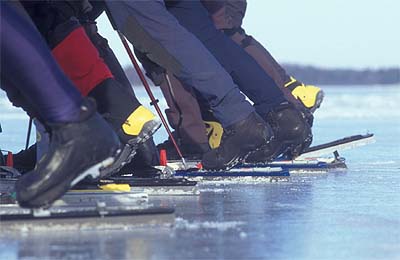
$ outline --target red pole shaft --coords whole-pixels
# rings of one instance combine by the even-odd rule
[[[133,53],[132,52],[124,35],[118,31],[118,34],[121,40],[136,71],[139,76],[140,79],[143,84],[148,95],[150,97],[151,103],[155,108],[172,142],[178,154],[182,160],[185,165],[185,160],[181,151],[175,140],[163,115],[158,105],[158,100],[156,100],[145,77],[138,64]]]

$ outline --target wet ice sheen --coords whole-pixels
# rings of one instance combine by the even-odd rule
[[[398,99],[400,95],[400,86],[380,88],[325,88],[326,99],[322,105],[321,111],[317,111],[314,130],[316,144],[345,136],[369,131],[376,134],[376,143],[359,149],[344,152],[349,168],[347,172],[332,172],[328,174],[299,175],[280,181],[236,181],[204,182],[199,188],[201,196],[151,196],[149,202],[155,205],[168,205],[176,207],[175,226],[163,225],[128,229],[92,231],[22,232],[5,235],[0,231],[0,259],[11,259],[29,257],[35,259],[57,259],[61,258],[78,259],[170,259],[209,258],[242,259],[246,258],[295,259],[400,259],[400,144],[399,139],[400,129],[399,120],[394,120],[400,110]],[[17,143],[14,134],[6,133],[0,134],[2,148],[9,145],[16,149],[23,146],[24,141]],[[8,127],[18,125],[17,131],[24,128],[24,122],[2,120],[3,131],[9,131]]]

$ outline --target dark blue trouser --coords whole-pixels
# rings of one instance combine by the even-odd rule
[[[201,3],[197,0],[185,1],[182,0],[178,1],[167,1],[167,10],[176,17],[180,24],[197,37],[209,50],[232,77],[242,92],[252,100],[256,109],[261,115],[265,114],[273,107],[285,101],[283,93],[270,76],[258,65],[256,61],[239,46],[220,31],[216,29],[212,21],[209,17],[207,11]]]
[[[32,106],[33,109],[47,122],[69,122],[78,120],[82,98],[80,94],[73,85],[62,72],[52,56],[45,42],[40,35],[27,18],[18,13],[12,3],[0,1],[0,19],[1,83],[1,87],[6,90],[10,88],[16,88]]]
[[[114,24],[128,39],[137,49],[146,54],[154,62],[170,71],[187,85],[192,87],[199,91],[209,104],[215,115],[225,127],[237,122],[247,117],[254,110],[250,104],[240,92],[237,86],[233,83],[232,79],[199,40],[180,25],[176,19],[166,9],[163,0],[149,0],[147,1],[107,1],[108,10],[112,17]]]

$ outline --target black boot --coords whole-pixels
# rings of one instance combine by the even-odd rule
[[[177,135],[173,131],[173,135],[182,153],[184,158],[188,160],[201,160],[204,153],[210,151],[210,147],[208,143],[183,143],[181,138],[177,137]],[[171,139],[169,137],[167,140],[162,143],[157,145],[157,148],[159,151],[164,150],[166,151],[168,160],[181,160],[181,159]]]
[[[222,138],[221,145],[217,148],[205,153],[202,160],[202,164],[205,169],[216,170],[228,169],[239,163],[251,152],[269,143],[273,137],[272,129],[269,126],[257,113],[253,112],[247,118],[224,129],[224,133]]]
[[[247,157],[246,162],[251,163],[270,162],[283,153],[289,160],[297,156],[306,148],[311,144],[312,138],[311,126],[309,125],[307,116],[302,112],[294,107],[292,104],[285,102],[275,108],[266,115],[266,120],[271,126],[274,132],[274,138],[270,143],[270,144],[252,153]]]
[[[152,137],[150,139],[140,145],[135,156],[131,162],[127,164],[117,173],[111,177],[117,177],[118,175],[133,174],[133,177],[148,178],[156,177],[160,175],[160,170],[152,166],[158,166],[160,161],[158,151]]]
[[[129,164],[135,155],[138,148],[141,144],[145,142],[157,131],[161,124],[161,122],[153,115],[151,111],[141,105],[133,94],[122,87],[118,82],[113,79],[106,79],[95,88],[88,94],[95,99],[98,104],[98,110],[116,132],[123,146],[122,151],[112,166],[107,177],[121,170],[126,164]]]
[[[27,149],[22,150],[15,154],[13,154],[13,167],[21,173],[23,174],[24,173],[33,170],[35,166],[36,162],[36,143],[32,145]],[[4,155],[4,164],[7,160],[8,155]],[[0,160],[1,161],[1,157]],[[0,163],[1,166],[1,162]]]
[[[79,122],[52,124],[48,124],[51,129],[51,137],[48,151],[36,165],[35,169],[25,174],[17,181],[16,186],[17,199],[21,207],[26,207],[33,208],[52,205],[50,204],[59,198],[69,189],[87,176],[95,178],[100,177],[100,170],[111,165],[120,150],[120,143],[115,133],[110,127],[96,112],[96,107],[93,101],[87,99],[81,107],[81,113]]]

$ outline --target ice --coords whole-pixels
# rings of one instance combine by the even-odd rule
[[[400,110],[398,110],[398,100],[400,100],[400,93],[396,87],[390,88],[371,87],[364,93],[362,93],[362,98],[355,98],[354,93],[354,89],[348,88],[343,88],[329,89],[327,94],[323,102],[322,107],[324,109],[319,109],[316,113],[317,119],[322,119],[326,120],[333,119],[367,119],[400,118]],[[360,94],[364,88],[360,86]],[[348,109],[351,107],[357,109]]]
[[[199,192],[203,193],[207,192],[218,193],[223,193],[229,191],[229,188],[222,189],[216,188],[203,188],[199,190],[201,191]]]
[[[247,238],[247,233],[243,232],[240,232],[240,238],[243,239]]]
[[[151,196],[182,196],[186,195],[188,196],[195,195],[199,195],[200,191],[194,186],[194,187],[189,186],[187,187],[147,187],[143,188],[139,187],[137,188],[133,188],[133,191],[137,189],[149,194]]]
[[[366,163],[366,164],[371,166],[382,165],[399,165],[399,161],[390,160],[388,161],[379,161]]]
[[[190,178],[193,180],[203,183],[203,184],[219,186],[225,186],[233,184],[250,184],[255,185],[271,183],[278,182],[284,182],[288,179],[285,177],[256,177],[246,176],[242,176],[240,177],[211,177],[213,178],[205,177],[200,177]]]
[[[233,221],[217,222],[213,221],[195,222],[189,222],[189,221],[182,218],[176,218],[175,221],[175,228],[180,229],[196,230],[203,229],[215,229],[219,231],[225,231],[231,229],[236,229],[238,228],[245,223],[241,221]]]

